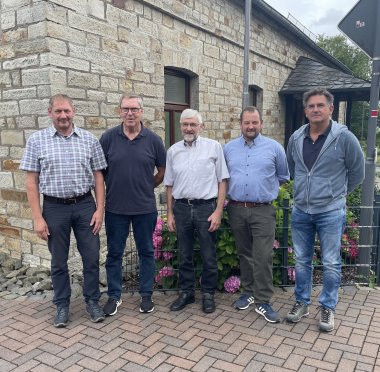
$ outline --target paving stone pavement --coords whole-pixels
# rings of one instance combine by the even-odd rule
[[[336,310],[335,330],[327,334],[318,332],[317,290],[313,290],[313,303],[310,309],[310,315],[297,324],[280,323],[270,324],[257,314],[252,306],[246,311],[233,310],[232,303],[239,296],[223,293],[216,294],[217,311],[207,315],[201,312],[201,294],[196,293],[196,303],[187,306],[184,310],[174,313],[169,311],[168,306],[176,298],[176,294],[154,293],[155,311],[150,314],[139,314],[139,296],[130,294],[123,294],[123,302],[115,316],[109,317],[102,323],[92,323],[86,314],[83,300],[77,299],[72,302],[70,309],[70,322],[67,328],[57,329],[51,325],[55,310],[50,299],[0,298],[0,371],[31,371],[36,372],[63,371],[67,372],[82,371],[231,371],[380,371],[379,345],[380,341],[380,290],[357,289],[353,287],[344,287],[340,292],[340,301]],[[283,318],[293,304],[292,290],[284,291],[277,288],[273,304]],[[104,295],[100,303],[107,301]]]

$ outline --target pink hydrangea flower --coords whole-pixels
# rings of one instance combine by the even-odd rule
[[[240,279],[238,276],[230,276],[224,283],[224,288],[227,292],[232,293],[234,293],[239,290],[241,284]]]

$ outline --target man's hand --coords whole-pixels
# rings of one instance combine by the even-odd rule
[[[104,214],[102,210],[96,210],[95,213],[94,213],[90,223],[90,226],[93,226],[93,230],[92,231],[94,235],[98,234],[102,226],[103,220],[103,214]]]
[[[210,226],[208,230],[209,232],[213,232],[219,229],[221,222],[221,213],[217,211],[214,211],[207,220],[210,222]]]
[[[169,232],[176,232],[176,226],[174,216],[172,214],[168,214],[167,219],[167,224]]]
[[[50,235],[49,231],[48,226],[43,217],[34,220],[34,229],[38,236],[40,238],[46,241],[48,240],[48,236]]]

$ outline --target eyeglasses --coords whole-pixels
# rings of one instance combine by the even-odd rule
[[[133,108],[125,107],[121,107],[120,109],[122,113],[126,114],[130,111],[134,114],[139,112],[141,109],[142,108],[131,107]]]
[[[316,108],[319,109],[323,109],[327,107],[327,105],[323,103],[320,103],[316,104],[311,104],[306,106],[306,107],[308,110],[312,110]]]
[[[184,127],[191,127],[189,128],[194,129],[198,127],[199,125],[199,123],[181,123],[181,126]]]

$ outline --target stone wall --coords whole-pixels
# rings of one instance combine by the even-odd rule
[[[243,68],[244,2],[223,0],[40,0],[1,0],[0,5],[0,188],[0,250],[34,264],[49,265],[49,253],[45,244],[34,235],[31,217],[25,194],[25,175],[17,170],[27,138],[33,132],[50,124],[46,114],[49,96],[63,91],[73,98],[77,109],[76,124],[88,129],[98,136],[107,128],[116,125],[119,121],[115,110],[121,93],[132,90],[143,95],[145,100],[145,118],[148,126],[164,138],[164,68],[169,66],[187,70],[197,75],[194,105],[205,117],[206,135],[223,143],[239,135],[238,115],[241,109]],[[312,56],[310,51],[303,50],[295,37],[256,13],[252,18],[250,70],[250,82],[263,90],[263,103],[264,133],[282,142],[284,137],[284,107],[278,96],[279,90],[300,55]]]

